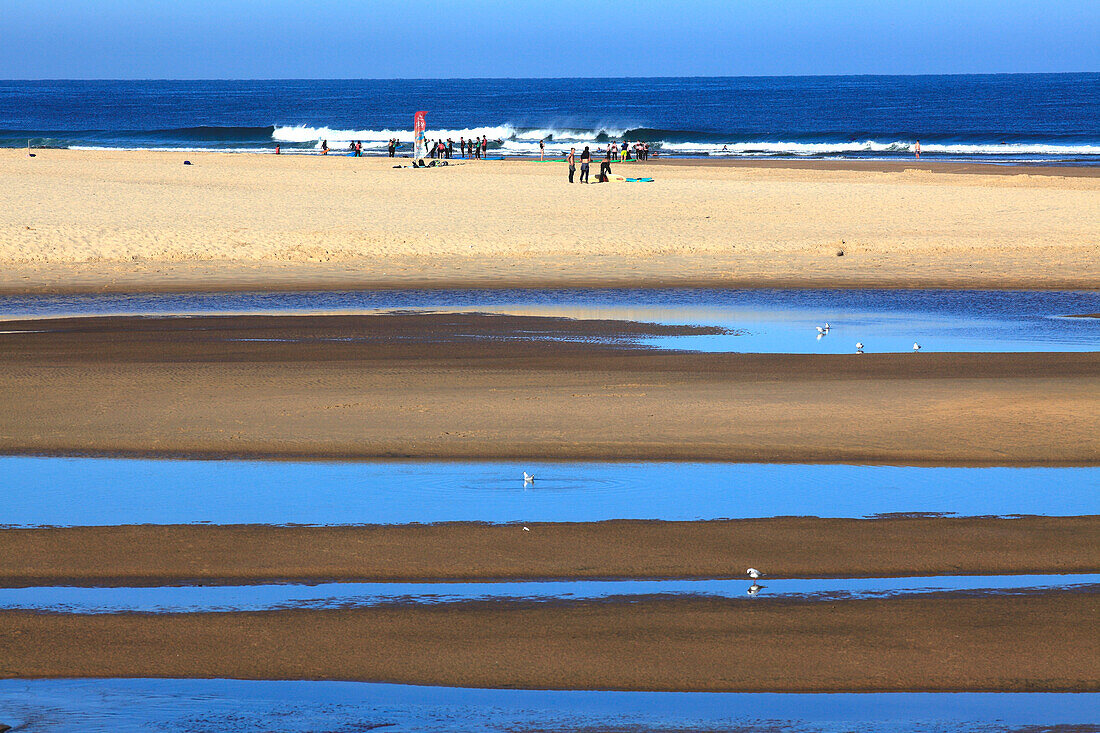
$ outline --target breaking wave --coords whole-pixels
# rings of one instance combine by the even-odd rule
[[[540,141],[545,143],[548,155],[562,155],[568,148],[588,146],[600,151],[613,141],[646,142],[657,155],[693,157],[901,157],[914,155],[916,140],[896,133],[871,135],[861,138],[833,133],[797,136],[805,139],[767,139],[744,132],[730,133],[606,125],[590,127],[558,126],[524,127],[510,124],[428,129],[428,139],[454,140],[457,149],[459,139],[488,138],[490,149],[497,155],[538,156]],[[91,149],[216,150],[242,152],[272,152],[277,144],[287,152],[308,152],[318,149],[324,140],[336,152],[359,140],[368,154],[384,154],[390,138],[398,139],[403,153],[410,148],[413,137],[411,128],[348,128],[306,125],[271,125],[267,126],[202,126],[155,130],[94,130],[64,131],[0,130],[0,147],[76,148]],[[1047,141],[1035,140],[965,140],[929,137],[922,140],[922,153],[933,157],[1008,160],[1041,159],[1092,159],[1100,156],[1100,140]]]

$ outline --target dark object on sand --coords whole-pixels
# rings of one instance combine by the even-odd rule
[[[845,253],[843,249],[838,249],[836,253],[836,256],[841,257],[843,257]]]
[[[29,157],[36,157],[36,154],[34,153],[28,153]],[[1,731],[0,729],[0,733],[3,733],[2,729]]]
[[[192,165],[192,163],[188,160],[186,160],[182,162],[185,165]]]

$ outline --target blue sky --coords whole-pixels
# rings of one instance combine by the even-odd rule
[[[0,0],[0,78],[388,78],[866,74],[1100,71],[1100,0],[816,0],[685,0],[563,0],[455,0],[446,3],[385,0]]]

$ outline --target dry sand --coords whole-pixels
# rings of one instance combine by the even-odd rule
[[[1100,353],[945,353],[838,355],[680,354],[536,340],[528,334],[571,322],[548,318],[426,314],[400,316],[133,318],[46,320],[4,324],[7,331],[47,329],[47,333],[0,333],[0,452],[17,453],[244,456],[481,458],[488,457],[676,459],[812,462],[893,462],[919,464],[1096,465],[1100,460]],[[619,325],[572,324],[591,336],[618,334]]]
[[[573,603],[480,603],[386,607],[341,611],[292,611],[241,613],[79,615],[0,612],[0,677],[157,677],[343,679],[481,687],[746,691],[1100,691],[1100,594],[1056,592],[1021,596],[967,597],[959,594],[835,602],[693,599]]]
[[[826,519],[784,518],[697,522],[614,521],[594,523],[527,523],[528,533],[519,526],[466,523],[354,527],[311,527],[155,525],[0,530],[0,581],[4,586],[41,585],[159,585],[193,583],[337,582],[546,579],[551,578],[741,578],[749,565],[765,569],[768,577],[875,577],[929,575],[1032,574],[1100,572],[1100,517]]]
[[[362,287],[552,285],[730,285],[1045,288],[1100,288],[1100,179],[1067,172],[991,169],[987,166],[907,166],[643,165],[620,166],[628,175],[656,177],[653,184],[566,185],[563,163],[485,161],[429,170],[394,170],[390,159],[132,151],[39,151],[34,159],[19,150],[0,150],[0,291]]]

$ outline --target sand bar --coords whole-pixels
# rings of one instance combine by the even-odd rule
[[[720,165],[698,163],[619,166],[630,176],[654,176],[654,184],[567,185],[563,163],[487,161],[422,171],[394,170],[389,159],[136,151],[39,151],[33,159],[20,150],[0,150],[0,292],[192,290],[239,288],[317,288],[688,285],[809,287],[1100,288],[1100,179],[1073,169],[919,164],[897,166],[820,163]]]
[[[0,639],[5,640],[0,675],[11,677],[223,677],[254,679],[340,679],[462,686],[579,689],[759,691],[1100,691],[1100,644],[1094,630],[1100,614],[1100,595],[1084,593],[1055,592],[1020,596],[969,597],[954,595],[826,603],[814,602],[681,599],[636,602],[532,603],[473,603],[331,611],[289,611],[236,613],[83,615],[0,612]]]
[[[187,319],[77,319],[48,333],[0,333],[0,391],[6,398],[0,416],[0,451],[5,453],[336,458],[557,458],[901,463],[927,465],[1095,465],[1100,462],[1100,353],[925,353],[844,355],[692,354],[635,350],[585,341],[551,342],[519,335],[554,328],[553,318],[429,314],[397,316],[191,318]],[[60,324],[41,320],[6,324],[5,330],[48,330]],[[455,317],[463,323],[464,337],[440,342],[434,334],[454,332]],[[593,340],[601,334],[595,321],[582,326]],[[315,331],[329,340],[302,339]],[[504,338],[509,322],[518,338]]]
[[[760,567],[772,578],[1075,573],[1100,572],[1100,517],[1087,517],[836,519],[802,518],[693,522],[616,521],[593,523],[528,523],[528,533],[518,525],[490,525],[471,523],[352,527],[281,527],[246,525],[146,525],[0,530],[0,584],[9,587],[28,585],[164,585],[190,583],[342,582],[602,578],[740,578],[749,566]]]

